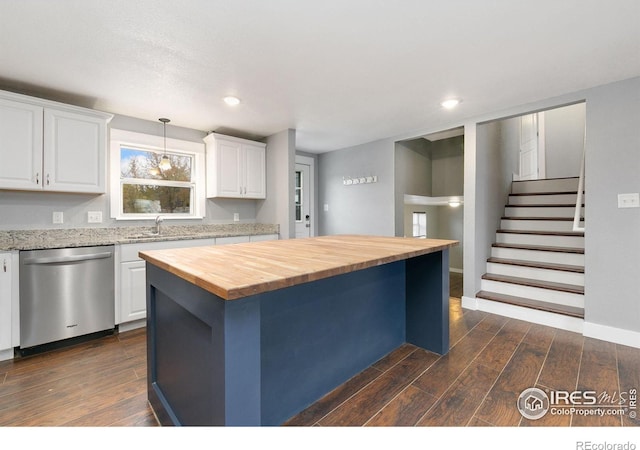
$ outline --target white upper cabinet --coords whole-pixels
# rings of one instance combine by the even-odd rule
[[[213,133],[203,138],[206,144],[207,186],[207,197],[266,199],[266,144]]]
[[[20,103],[0,98],[0,158],[2,162],[0,166],[0,187],[8,189],[41,189],[43,150],[43,108],[35,105]]]
[[[106,159],[107,125],[113,115],[0,91],[0,158],[3,162],[0,168],[0,189],[41,190],[100,194],[106,192]]]

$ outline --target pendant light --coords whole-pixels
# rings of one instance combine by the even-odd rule
[[[159,121],[163,123],[164,146],[164,152],[163,156],[162,156],[159,164],[159,168],[164,171],[171,169],[171,165],[170,160],[166,152],[166,124],[171,121],[169,120],[171,119],[164,118],[160,118]]]

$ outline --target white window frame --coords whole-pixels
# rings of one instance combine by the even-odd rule
[[[425,211],[413,211],[412,214],[412,237],[417,238],[426,239],[427,235],[427,215]],[[424,234],[421,233],[422,229],[420,225],[420,217],[424,217]],[[418,235],[416,233],[416,226],[417,228]]]
[[[164,137],[116,129],[111,129],[110,136],[109,166],[110,194],[110,216],[117,220],[146,220],[155,218],[158,214],[154,213],[123,214],[120,161],[121,155],[121,147],[136,148],[155,151],[164,152]],[[205,190],[205,145],[196,142],[167,138],[166,142],[167,152],[173,154],[182,154],[192,157],[192,181],[194,185],[192,208],[192,214],[162,214],[163,219],[203,219],[206,205]],[[153,180],[149,180],[148,184],[153,184]]]

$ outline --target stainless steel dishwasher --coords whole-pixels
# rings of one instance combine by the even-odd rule
[[[114,301],[114,246],[109,246],[21,251],[19,273],[20,283],[20,345],[22,349],[106,330],[113,330],[115,326]]]

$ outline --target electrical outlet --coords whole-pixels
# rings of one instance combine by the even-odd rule
[[[89,211],[88,214],[88,223],[101,223],[102,221],[102,212],[100,211]]]
[[[63,212],[53,212],[52,221],[55,224],[62,224],[64,220],[63,219]]]
[[[234,213],[233,218],[234,222],[239,222],[240,220],[239,213]]]

